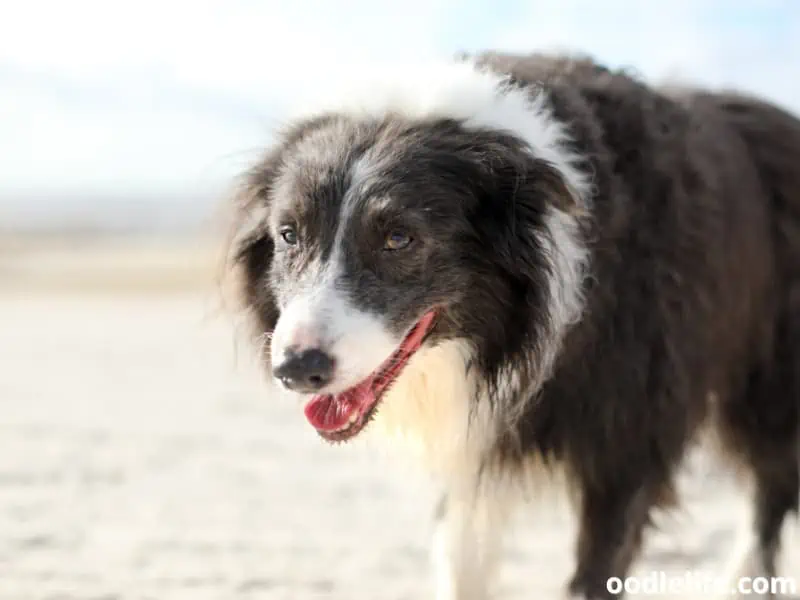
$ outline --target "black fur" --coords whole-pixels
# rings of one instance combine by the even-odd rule
[[[734,94],[652,88],[624,73],[611,71],[589,60],[489,53],[463,58],[509,75],[509,85],[544,87],[557,117],[566,124],[594,185],[589,218],[580,220],[592,258],[583,319],[567,335],[550,378],[536,394],[512,399],[523,410],[513,429],[502,434],[486,460],[513,474],[533,453],[565,467],[582,498],[576,570],[570,591],[588,598],[607,598],[606,579],[624,576],[636,556],[652,509],[673,502],[673,476],[695,434],[708,419],[717,425],[727,451],[755,475],[756,530],[767,569],[773,571],[783,518],[798,509],[800,438],[800,120],[763,101]],[[326,179],[332,188],[299,192],[319,220],[306,235],[315,242],[305,251],[324,255],[342,200],[351,163],[372,147],[391,159],[379,179],[393,195],[392,216],[432,244],[394,264],[370,252],[376,243],[363,232],[387,230],[367,199],[381,194],[362,193],[362,225],[353,233],[347,255],[352,298],[367,310],[385,313],[391,303],[392,325],[401,331],[418,317],[419,306],[446,306],[430,341],[465,337],[477,347],[474,366],[485,380],[496,383],[512,366],[525,377],[542,351],[548,269],[539,239],[547,206],[580,211],[555,168],[526,154],[515,136],[493,131],[467,131],[454,121],[410,122],[393,115],[384,121],[355,126],[346,145],[353,155]],[[275,259],[275,228],[266,226],[239,249],[243,298],[257,317],[259,333],[272,331],[280,313],[275,295],[296,267]],[[243,212],[285,201],[271,196],[275,177],[299,141],[343,115],[297,124],[246,179]]]

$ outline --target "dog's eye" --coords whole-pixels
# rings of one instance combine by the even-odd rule
[[[286,225],[279,230],[279,234],[286,244],[293,246],[297,244],[298,239],[296,230],[291,226]]]
[[[392,231],[386,237],[384,245],[384,250],[393,251],[401,250],[407,248],[413,240],[411,237],[404,232],[400,231]]]

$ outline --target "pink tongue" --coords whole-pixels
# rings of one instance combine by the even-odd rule
[[[371,378],[365,381],[337,395],[325,395],[313,397],[305,407],[304,412],[309,423],[318,430],[328,432],[345,428],[353,414],[373,404],[375,399]]]
[[[388,374],[370,377],[361,383],[337,395],[328,395],[314,396],[306,405],[304,411],[307,419],[311,425],[320,431],[329,432],[342,429],[348,425],[350,419],[354,413],[366,411],[377,402],[377,397],[389,384],[397,363],[397,360]],[[400,351],[405,359],[418,348],[430,327],[435,315],[435,311],[428,311],[401,345]]]

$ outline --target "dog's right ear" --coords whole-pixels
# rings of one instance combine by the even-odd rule
[[[269,212],[271,189],[276,176],[277,158],[269,156],[242,176],[230,204],[233,224],[228,246],[226,265],[226,274],[239,308],[246,312],[257,339],[269,338],[274,330],[280,314],[270,281],[274,252],[274,242],[270,234],[267,222]]]

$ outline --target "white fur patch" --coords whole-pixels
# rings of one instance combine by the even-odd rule
[[[472,351],[465,341],[448,341],[436,346],[424,346],[412,356],[399,377],[385,395],[373,423],[368,430],[397,442],[435,471],[448,476],[473,468],[489,440],[485,437],[491,428],[487,406],[481,413],[479,403],[477,413],[472,415],[473,422],[470,428],[470,408],[477,389],[475,378],[465,370]]]
[[[435,528],[431,550],[436,600],[486,600],[489,596],[491,578],[502,548],[503,529],[523,493],[530,497],[541,492],[561,491],[559,473],[550,473],[537,458],[532,457],[522,465],[519,472],[506,472],[502,464],[482,462],[494,440],[501,417],[493,414],[489,402],[480,398],[481,383],[474,374],[465,371],[472,351],[466,341],[454,339],[433,347],[424,347],[414,355],[383,400],[374,421],[366,431],[386,437],[410,452],[444,481],[447,497],[445,513]],[[504,386],[507,392],[513,392],[519,386],[513,372]]]
[[[545,251],[549,267],[548,287],[549,297],[547,305],[549,326],[549,337],[540,341],[540,353],[539,378],[535,385],[540,386],[550,376],[550,372],[561,348],[561,344],[569,328],[581,319],[585,305],[584,284],[589,271],[590,253],[583,240],[579,222],[576,217],[551,206],[545,219],[546,232],[537,234]]]
[[[579,223],[576,218],[560,210],[551,207],[545,221],[551,239],[543,241],[551,266],[553,276],[549,282],[551,320],[559,331],[580,321],[584,306],[583,285],[588,272],[589,251],[583,241]]]
[[[319,393],[336,394],[362,381],[388,359],[402,341],[389,334],[381,320],[354,308],[346,298],[331,284],[335,277],[323,275],[323,281],[311,290],[296,297],[282,311],[271,341],[271,355],[275,366],[283,361],[287,347],[294,346],[299,350],[318,348],[330,355],[336,363],[334,380]]]
[[[341,79],[340,84],[300,105],[296,117],[308,117],[325,113],[339,113],[363,118],[380,119],[393,113],[412,119],[450,118],[462,121],[467,128],[482,128],[507,132],[526,142],[534,156],[550,163],[559,171],[578,202],[585,207],[590,197],[591,180],[577,165],[581,157],[570,151],[566,145],[569,140],[565,125],[553,116],[544,89],[521,89],[507,86],[507,77],[467,62],[446,61],[395,68],[373,73],[359,70],[357,80]]]
[[[504,410],[501,405],[493,405],[485,398],[483,384],[472,370],[468,374],[466,368],[473,351],[465,340],[450,340],[433,347],[423,346],[411,359],[383,399],[373,422],[365,433],[378,436],[403,449],[445,481],[450,491],[479,503],[483,495],[487,496],[486,505],[512,505],[521,492],[530,496],[553,487],[562,474],[549,471],[536,456],[522,464],[520,473],[511,474],[502,472],[502,465],[486,464],[482,462],[496,440],[498,429],[504,426],[505,414],[499,414],[495,409]],[[500,393],[517,394],[519,387],[518,377],[510,370],[505,384],[501,383]],[[479,470],[482,466],[489,469],[482,474],[486,479],[479,482]],[[557,489],[564,487],[558,482]]]
[[[489,596],[489,587],[501,550],[501,532],[507,516],[497,502],[485,503],[486,497],[474,503],[450,496],[446,512],[436,525],[431,548],[431,562],[433,567],[436,600],[487,600]]]

